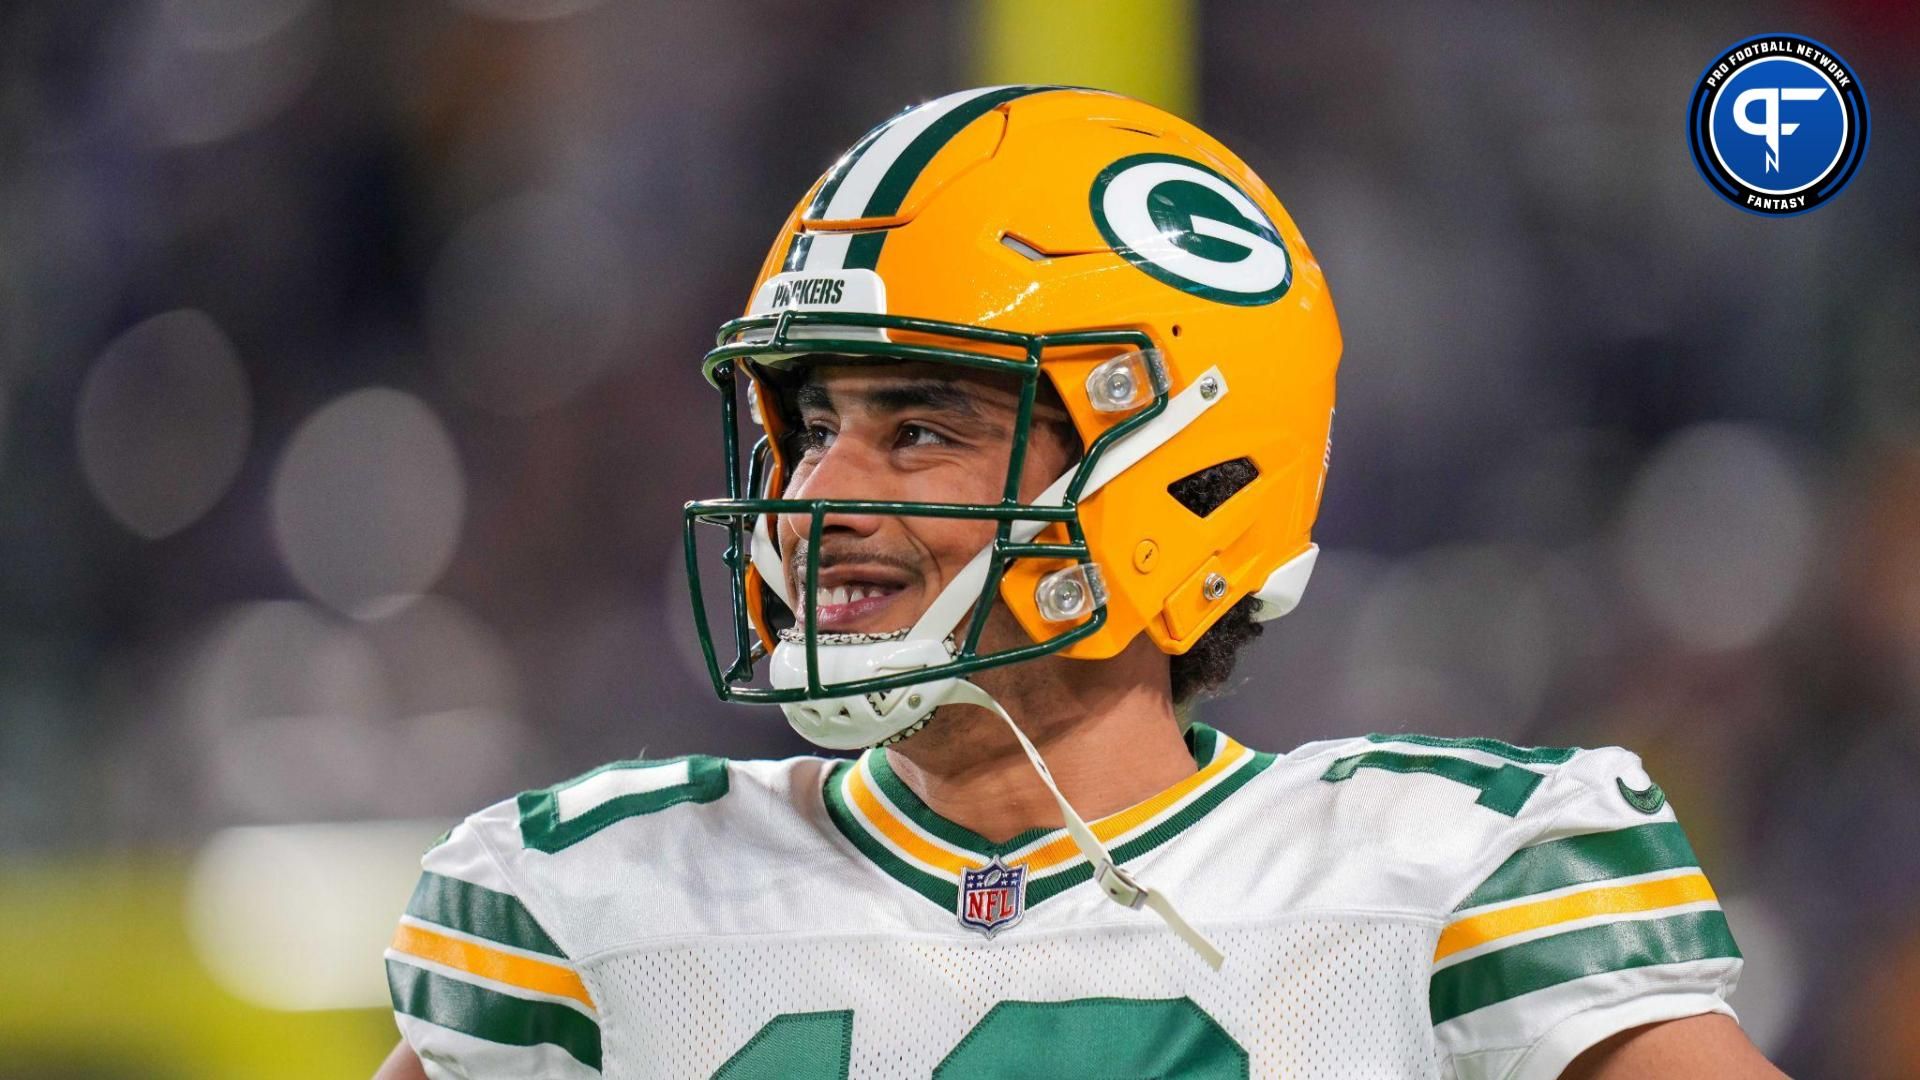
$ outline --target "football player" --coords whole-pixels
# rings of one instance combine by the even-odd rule
[[[1265,753],[1184,717],[1181,705],[1223,681],[1238,647],[1300,600],[1318,550],[1309,539],[1325,478],[1340,336],[1324,275],[1287,212],[1245,163],[1194,125],[1121,95],[1020,85],[964,91],[905,110],[864,136],[810,189],[779,232],[742,317],[724,325],[704,371],[721,395],[728,497],[687,505],[687,559],[709,670],[721,698],[778,704],[798,732],[843,756],[737,762],[704,757],[620,762],[480,811],[425,854],[421,880],[385,957],[402,1040],[383,1077],[882,1078],[1779,1076],[1747,1042],[1726,1002],[1742,963],[1717,899],[1662,792],[1631,753],[1389,733]],[[700,536],[718,538],[728,594],[703,592]]]

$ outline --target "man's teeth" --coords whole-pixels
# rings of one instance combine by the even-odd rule
[[[833,605],[842,605],[882,595],[884,590],[877,588],[868,588],[855,585],[830,588],[821,588],[816,591],[816,605],[822,607]]]

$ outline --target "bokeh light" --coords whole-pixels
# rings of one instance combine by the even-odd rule
[[[305,590],[338,611],[374,616],[430,588],[451,559],[459,538],[465,510],[465,479],[451,437],[433,410],[418,398],[391,389],[375,388],[347,394],[308,417],[291,439],[276,470],[271,497],[274,534],[289,571]]]
[[[206,764],[205,791],[228,819],[275,822],[333,818],[374,812],[380,797],[382,724],[395,710],[375,649],[353,624],[300,601],[263,601],[236,606],[215,624],[194,658],[186,683],[187,717]]]
[[[393,715],[389,736],[379,742],[385,762],[373,766],[383,779],[379,796],[383,816],[424,816],[451,806],[483,806],[515,788],[517,770],[533,753],[531,734],[523,727],[520,678],[505,642],[473,613],[443,596],[426,596],[383,618],[362,622],[356,627],[377,654]]]
[[[227,821],[276,822],[370,816],[399,818],[427,815],[449,806],[484,805],[508,788],[530,742],[520,720],[521,693],[514,663],[496,634],[460,605],[442,597],[424,596],[376,620],[349,619],[300,601],[253,602],[231,608],[185,658],[181,678],[189,727],[207,770],[205,791],[216,798]]]
[[[75,428],[81,466],[96,497],[122,526],[153,539],[175,533],[198,519],[222,496],[243,463],[251,431],[251,396],[235,347],[204,312],[183,309],[147,319],[113,341],[91,369],[80,396]]]
[[[1781,441],[1749,425],[1707,424],[1678,433],[1652,458],[1636,481],[1624,512],[1620,539],[1627,578],[1642,605],[1660,625],[1686,645],[1710,652],[1750,646],[1778,627],[1802,589],[1814,553],[1816,504],[1810,481]]]
[[[329,9],[314,0],[265,0],[261,4],[230,0],[169,0],[123,24],[120,93],[130,121],[152,142],[172,147],[216,143],[260,126],[288,106],[306,89],[322,64],[329,38]]]
[[[197,855],[189,873],[186,900],[188,925],[199,961],[233,994],[255,1005],[291,1011],[378,1007],[389,1001],[382,969],[364,958],[378,955],[393,932],[392,896],[409,892],[417,874],[417,856],[444,827],[428,822],[363,823],[234,828],[215,834]]]
[[[1541,560],[1525,550],[1494,547],[1440,548],[1394,567],[1360,603],[1347,670],[1351,687],[1350,710],[1374,718],[1381,730],[1415,730],[1464,735],[1467,727],[1492,723],[1507,731],[1522,728],[1533,716],[1551,670],[1553,637],[1547,600],[1533,579]]]

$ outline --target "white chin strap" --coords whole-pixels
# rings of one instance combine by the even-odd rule
[[[1225,955],[1181,915],[1166,894],[1138,882],[1117,864],[1107,849],[1061,793],[1040,753],[1028,737],[991,695],[968,681],[957,680],[948,700],[954,703],[977,705],[994,713],[1007,725],[1055,800],[1072,841],[1093,869],[1093,880],[1111,900],[1133,911],[1144,906],[1154,912],[1179,938],[1195,950],[1213,970],[1220,970]]]

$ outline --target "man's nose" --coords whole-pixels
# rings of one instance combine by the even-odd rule
[[[826,449],[807,472],[788,491],[789,498],[874,501],[894,498],[887,483],[888,465],[884,455],[851,439],[842,438]],[[840,533],[863,537],[871,535],[881,526],[882,514],[837,512],[824,515],[823,533]],[[782,521],[791,524],[798,536],[806,536],[810,523],[806,516],[784,515]]]

